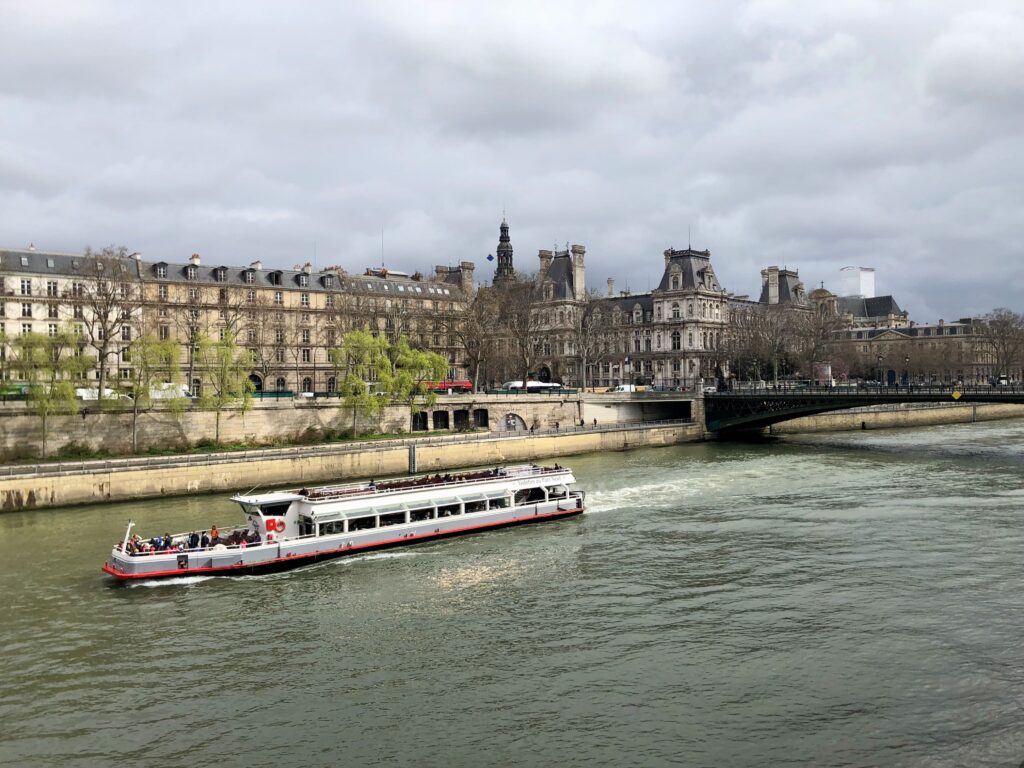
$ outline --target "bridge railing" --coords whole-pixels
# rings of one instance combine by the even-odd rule
[[[1024,394],[1024,384],[1015,384],[998,386],[986,385],[920,385],[916,384],[884,385],[862,385],[852,386],[813,386],[795,387],[770,385],[759,387],[739,385],[732,389],[706,394],[707,398],[748,396],[784,396],[801,397],[809,395],[835,397],[863,397],[867,395],[883,395],[887,396],[902,395],[952,395],[955,391],[964,394]]]

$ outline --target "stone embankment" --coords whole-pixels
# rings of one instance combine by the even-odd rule
[[[960,404],[956,403],[928,404],[909,404],[874,406],[833,412],[795,419],[773,425],[768,432],[777,435],[838,431],[907,428],[947,424],[953,424],[1024,417],[1024,405],[994,404]]]
[[[210,454],[72,462],[6,467],[0,477],[0,510],[7,511],[247,489],[258,479],[261,487],[294,486],[405,474],[410,471],[422,472],[543,459],[583,453],[677,444],[702,439],[702,426],[690,421],[655,423],[622,423],[551,429],[534,433],[524,432],[486,433],[348,444]]]

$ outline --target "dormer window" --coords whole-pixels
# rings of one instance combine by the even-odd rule
[[[280,271],[276,271],[269,274],[269,279],[272,285],[281,285],[282,274]]]
[[[166,265],[161,264],[156,266],[155,273],[157,278],[167,278],[167,269]]]
[[[221,282],[225,282],[227,278],[227,269],[224,267],[218,267],[214,272],[214,276],[216,281]]]
[[[255,278],[254,271],[250,269],[244,272],[244,279],[247,284],[254,284]]]
[[[679,290],[679,275],[672,275],[670,279],[671,286],[671,290]]]
[[[323,277],[323,284],[325,288],[330,289],[334,287],[334,277],[331,275],[327,275]]]
[[[191,280],[196,280],[198,273],[197,267],[193,265],[186,266],[185,273],[186,279]]]
[[[300,274],[298,277],[298,282],[299,286],[304,287],[308,286],[309,280],[308,275],[304,274]]]

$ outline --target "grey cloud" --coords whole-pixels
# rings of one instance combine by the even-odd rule
[[[0,41],[0,213],[4,244],[70,249],[119,242],[153,257],[183,258],[195,250],[216,263],[254,260],[290,266],[313,258],[357,270],[380,261],[382,228],[386,263],[409,271],[470,259],[487,280],[503,207],[510,219],[518,267],[534,270],[537,249],[571,241],[587,244],[589,282],[600,290],[608,276],[641,291],[658,276],[665,246],[710,247],[719,277],[729,291],[757,293],[760,268],[772,263],[797,267],[808,284],[835,285],[840,267],[855,263],[878,268],[878,283],[920,319],[947,319],[1001,305],[1019,306],[1024,267],[1017,229],[1024,188],[1021,176],[1021,10],[1012,3],[984,2],[966,12],[956,4],[756,0],[715,4],[519,3],[510,6],[388,2],[359,5],[248,3],[244,12],[227,3],[156,6],[86,3],[7,5]]]

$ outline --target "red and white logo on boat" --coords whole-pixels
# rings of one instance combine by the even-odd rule
[[[271,532],[275,531],[279,533],[284,532],[286,525],[284,520],[267,518],[265,521],[266,531]]]

